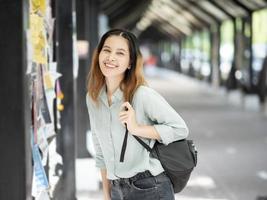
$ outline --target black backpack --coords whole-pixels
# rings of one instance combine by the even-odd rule
[[[153,148],[151,148],[137,136],[134,136],[137,141],[145,148],[155,157],[160,161],[167,175],[170,179],[172,183],[173,187],[175,193],[179,193],[183,190],[187,183],[193,170],[197,163],[197,151],[194,144],[192,140],[187,140],[185,139],[176,141],[167,145],[161,144],[163,143],[156,142]],[[127,144],[128,130],[126,129],[124,140],[121,153],[120,161],[123,163],[126,146]]]

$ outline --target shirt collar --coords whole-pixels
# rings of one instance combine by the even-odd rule
[[[118,87],[113,94],[111,98],[112,102],[112,104],[119,102],[121,102],[123,99],[123,93],[121,89],[119,88],[121,87]],[[104,85],[101,89],[100,94],[100,96],[99,94],[101,100],[105,105],[109,107],[108,100],[107,92],[106,89],[106,85]]]

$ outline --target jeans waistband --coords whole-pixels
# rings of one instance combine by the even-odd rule
[[[150,172],[151,171],[146,170],[148,171],[141,172],[132,177],[128,178],[121,178],[113,180],[110,180],[111,184],[114,185],[126,183],[131,183],[137,180],[153,176]]]

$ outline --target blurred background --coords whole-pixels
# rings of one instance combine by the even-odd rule
[[[144,72],[149,85],[160,93],[186,121],[190,131],[189,138],[194,140],[199,152],[198,165],[194,170],[186,188],[180,193],[176,195],[176,199],[187,200],[267,200],[267,108],[266,104],[267,86],[267,0],[145,0],[139,1],[123,0],[0,0],[0,121],[0,150],[1,154],[0,177],[0,200],[27,200],[31,199],[42,200],[103,200],[102,189],[99,171],[95,167],[89,120],[85,101],[87,74],[89,70],[93,51],[103,33],[112,28],[124,28],[131,31],[138,37],[144,59]]]

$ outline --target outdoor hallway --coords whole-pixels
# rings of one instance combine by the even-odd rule
[[[90,143],[86,146],[86,136],[89,124],[85,101],[86,85],[86,75],[90,69],[92,54],[101,36],[107,31],[113,28],[122,28],[130,31],[137,36],[143,55],[145,64],[154,64],[191,76],[193,81],[183,76],[176,76],[160,71],[160,78],[150,77],[150,84],[169,100],[186,121],[191,131],[190,138],[194,139],[199,151],[199,163],[185,191],[179,195],[186,198],[223,199],[251,199],[264,200],[259,196],[266,196],[266,142],[266,107],[261,109],[257,101],[266,102],[267,88],[267,0],[153,0],[137,1],[133,4],[131,0],[3,0],[0,4],[1,41],[0,46],[1,57],[0,64],[0,150],[1,154],[0,179],[0,200],[76,200],[77,194],[88,199],[100,199],[98,173],[94,168],[94,163],[86,147],[93,147]],[[210,89],[214,83],[220,83],[224,89]],[[211,80],[209,83],[198,82],[199,79]],[[246,94],[245,99],[237,90]],[[75,176],[76,171],[78,175],[77,183]],[[77,159],[77,171],[74,167]],[[225,88],[232,92],[227,94]],[[76,184],[79,188],[76,195]]]
[[[193,173],[186,189],[181,193],[175,196],[177,200],[252,200],[260,199],[267,196],[267,159],[266,155],[267,149],[267,119],[266,108],[260,107],[256,96],[247,96],[243,98],[239,92],[232,92],[228,93],[223,89],[213,89],[210,85],[165,69],[158,68],[154,71],[153,76],[147,76],[150,86],[155,89],[166,98],[171,105],[177,110],[187,123],[190,130],[189,138],[194,140],[199,152],[198,164]],[[94,166],[94,161],[91,159],[78,159],[76,167],[77,196],[78,200],[101,200],[101,191],[98,191],[100,176]]]

